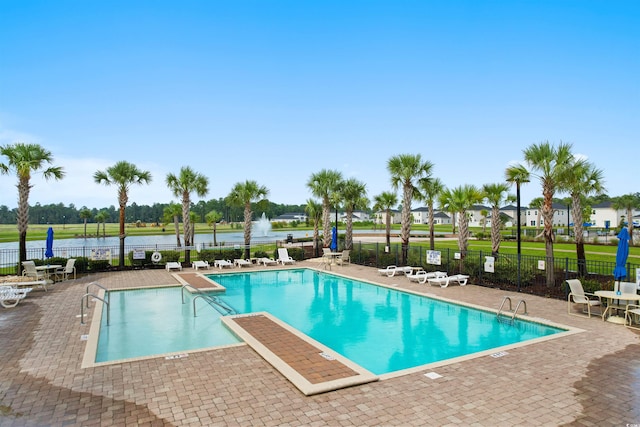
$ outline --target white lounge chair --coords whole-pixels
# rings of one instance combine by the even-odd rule
[[[602,315],[602,310],[601,299],[593,293],[585,293],[580,279],[570,279],[566,281],[570,288],[570,292],[567,301],[567,306],[568,314],[572,315],[581,316],[575,313],[572,313],[572,304],[579,304],[583,306],[582,314],[587,314],[587,317],[591,317],[591,311],[592,307],[599,307],[600,311],[599,315]]]
[[[240,268],[247,266],[245,267],[250,267],[253,265],[251,261],[247,259],[234,259],[234,265]]]
[[[167,271],[171,271],[172,269],[176,269],[180,271],[182,271],[182,265],[178,262],[167,262],[166,265],[166,269]]]
[[[192,268],[195,268],[193,269],[197,270],[200,268],[202,268],[209,269],[210,265],[209,265],[208,261],[204,260],[197,260],[192,262]]]
[[[31,290],[31,288],[27,289],[19,289],[6,285],[0,285],[0,305],[5,308],[9,308],[14,307],[23,299],[24,299]]]
[[[278,263],[277,261],[272,258],[263,257],[258,259],[258,264],[262,264],[265,266],[273,265],[277,265]]]
[[[428,272],[421,270],[413,274],[409,274],[405,275],[410,279],[408,280],[422,284],[426,283],[430,279],[434,279],[446,277],[448,273],[439,271]]]
[[[433,278],[427,280],[430,285],[439,286],[442,288],[446,288],[446,287],[453,282],[457,283],[461,286],[465,286],[469,278],[468,275],[459,274],[455,274],[455,275]]]
[[[388,276],[389,277],[393,277],[396,275],[406,274],[410,274],[413,270],[413,267],[398,267],[394,265],[389,265],[391,266],[387,266],[387,268],[378,270],[379,274]]]
[[[350,250],[343,250],[341,254],[336,257],[336,263],[340,265],[349,264],[350,264]]]
[[[295,260],[291,257],[289,256],[287,248],[278,248],[278,260],[276,260],[282,264],[282,265],[289,264],[295,264]]]
[[[229,260],[219,259],[221,260],[218,260],[214,261],[214,267],[218,267],[218,268],[222,269],[225,267],[233,267],[233,263]]]
[[[67,280],[72,273],[75,280],[76,278],[76,272],[75,263],[76,259],[70,257],[64,267],[56,269],[55,273],[54,273],[57,280]]]

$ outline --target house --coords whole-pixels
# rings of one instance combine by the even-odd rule
[[[517,206],[510,204],[499,209],[500,213],[506,215],[511,219],[503,221],[506,227],[517,226]],[[526,226],[526,214],[527,206],[520,206],[520,218],[521,226]],[[489,217],[488,226],[489,226],[491,222]]]
[[[374,214],[374,222],[377,224],[386,224],[386,211],[379,211]],[[397,210],[390,210],[391,215],[390,224],[397,224],[401,223],[401,212]]]
[[[428,224],[429,222],[429,208],[427,207],[420,207],[412,210],[411,213],[413,217],[413,223],[416,224]]]
[[[627,213],[626,209],[617,210],[613,208],[613,203],[609,201],[600,203],[591,206],[592,212],[591,211],[590,221],[594,227],[609,228],[616,228],[622,221],[626,222]],[[640,226],[640,209],[633,209],[633,219],[634,227]]]
[[[354,211],[352,214],[352,222],[361,222],[370,221],[370,217],[368,213],[361,211]],[[339,214],[339,218],[342,223],[346,222],[346,217],[347,217],[346,213]]]
[[[559,203],[552,203],[553,214],[552,223],[553,226],[568,226],[574,221],[570,211],[570,205]],[[538,207],[526,209],[526,223],[522,225],[536,227],[544,226],[544,220],[541,215],[541,211]]]

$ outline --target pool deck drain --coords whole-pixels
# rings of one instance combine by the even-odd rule
[[[226,316],[222,318],[223,323],[242,339],[301,391],[306,395],[311,395],[376,381],[378,377],[370,372],[321,344],[266,312],[255,313],[232,316]]]

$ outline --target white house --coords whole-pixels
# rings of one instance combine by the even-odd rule
[[[287,213],[271,219],[271,222],[283,222],[290,223],[295,221],[302,222],[306,222],[308,218],[306,214],[300,213]]]
[[[517,225],[517,206],[511,204],[500,208],[500,213],[507,215],[510,219],[503,224],[508,227],[515,226]],[[520,206],[520,218],[521,226],[527,225],[526,221],[527,215],[526,216],[527,206]],[[489,226],[491,222],[490,218],[487,225]]]
[[[387,216],[386,211],[379,211],[374,214],[374,222],[378,224],[386,224],[386,218]],[[401,212],[397,210],[390,210],[391,215],[390,224],[397,224],[401,223]]]
[[[569,205],[558,203],[553,203],[552,206],[553,211],[552,226],[568,226],[573,222],[573,218],[571,214]],[[544,219],[542,218],[540,209],[536,208],[526,208],[526,224],[523,223],[523,225],[535,227],[539,227],[544,226]]]

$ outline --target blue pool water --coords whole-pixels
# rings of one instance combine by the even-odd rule
[[[307,269],[295,269],[231,274],[214,274],[208,276],[228,289],[220,298],[241,313],[266,311],[374,373],[383,374],[558,333],[564,330],[536,323],[519,321],[512,325],[496,321],[496,314],[398,291]],[[148,310],[161,313],[168,326],[155,322],[150,331],[119,346],[119,352],[130,346],[141,348],[141,341],[151,337],[154,345],[162,348],[150,354],[185,350],[236,342],[234,337],[221,324],[218,314],[204,303],[198,303],[198,317],[193,318],[191,302],[181,305],[179,288],[154,289],[155,295],[176,293],[173,301],[155,304],[156,298],[147,298],[153,307]],[[114,332],[115,315],[120,309],[116,301],[121,300],[125,306],[142,305],[142,301],[130,304],[127,290],[126,297],[112,296],[111,326],[102,330],[109,329],[110,338],[99,346],[98,355],[111,353],[112,341],[122,333],[133,334],[128,326],[122,331]],[[209,341],[203,345],[195,343],[204,335]],[[136,356],[112,354],[116,359]],[[169,312],[176,314],[177,318],[169,319]],[[145,313],[141,317],[150,318],[152,313]],[[171,337],[163,338],[166,333],[172,333]]]

